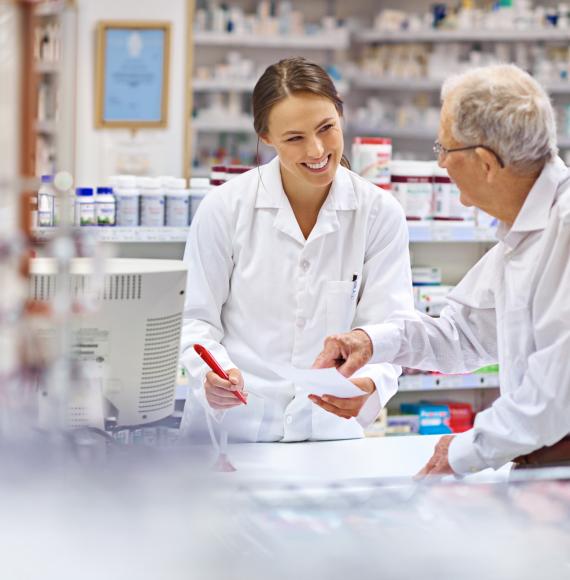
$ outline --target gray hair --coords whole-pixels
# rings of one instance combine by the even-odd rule
[[[535,79],[515,65],[494,65],[469,70],[446,80],[442,86],[441,97],[451,118],[451,134],[456,141],[465,145],[480,144],[488,146],[498,154],[506,165],[521,173],[532,172],[558,154],[555,114],[548,95]]]

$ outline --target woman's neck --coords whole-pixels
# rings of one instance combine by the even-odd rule
[[[331,184],[321,188],[316,188],[307,183],[303,183],[291,178],[291,176],[281,169],[282,182],[284,191],[289,201],[296,219],[305,238],[307,240],[316,223],[320,210],[326,199],[330,190]]]

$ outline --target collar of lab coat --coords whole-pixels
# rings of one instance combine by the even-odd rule
[[[358,207],[355,190],[348,170],[342,166],[338,168],[329,193],[321,209],[316,223],[307,241],[303,236],[283,188],[281,177],[279,158],[275,158],[260,169],[261,177],[259,181],[255,208],[279,208],[273,226],[304,244],[339,229],[340,225],[336,211],[354,210]]]
[[[550,215],[552,207],[556,199],[560,184],[568,174],[568,169],[562,160],[558,157],[552,161],[547,163],[529,192],[525,201],[511,228],[501,222],[497,235],[511,248],[516,247],[528,232],[539,231],[546,228]]]

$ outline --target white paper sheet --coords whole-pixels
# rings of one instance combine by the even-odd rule
[[[272,371],[281,377],[289,380],[294,383],[298,390],[304,392],[308,395],[313,394],[321,396],[325,394],[341,397],[349,397],[362,396],[364,392],[343,376],[334,368],[320,369],[301,369],[289,365],[273,364],[270,367]]]

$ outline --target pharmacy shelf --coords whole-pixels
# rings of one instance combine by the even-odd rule
[[[497,243],[495,228],[485,228],[476,226],[473,222],[457,221],[420,220],[416,221],[408,221],[410,243],[433,242],[476,242]]]
[[[291,48],[325,50],[343,50],[349,47],[349,33],[344,30],[319,33],[312,35],[296,36],[292,35],[288,36],[262,36],[254,34],[242,34],[201,31],[195,32],[193,39],[196,46],[210,46],[276,48]]]
[[[254,133],[253,121],[250,117],[236,118],[228,118],[224,119],[223,117],[219,120],[211,120],[193,119],[191,126],[192,130],[203,132],[217,133],[221,132],[226,133]]]
[[[207,166],[195,166],[191,168],[190,173],[191,173],[191,177],[210,177],[211,173],[211,167]]]
[[[354,38],[357,42],[366,43],[407,43],[430,42],[535,42],[539,41],[550,42],[570,42],[570,30],[547,29],[523,31],[509,30],[430,30],[385,32],[376,30],[365,30],[355,34]]]
[[[203,79],[195,78],[192,82],[192,90],[195,92],[230,92],[251,93],[258,79],[218,79],[214,78],[210,79]],[[336,81],[335,85],[339,93],[346,94],[349,89],[349,84],[342,81]]]
[[[401,376],[398,381],[398,392],[451,390],[472,389],[494,389],[499,388],[498,374],[483,374],[471,373],[473,374],[455,375],[423,374]]]
[[[354,74],[351,80],[351,87],[362,89],[395,90],[430,91],[436,91],[440,89],[442,84],[442,80],[423,78],[410,78],[412,79],[367,76],[365,72]]]
[[[438,127],[426,127],[420,125],[416,127],[398,127],[386,124],[370,124],[366,125],[359,123],[347,123],[347,131],[353,134],[358,134],[362,136],[379,136],[397,138],[404,138],[434,141],[437,137],[438,131]]]
[[[257,79],[218,79],[214,78],[210,79],[205,79],[195,78],[192,82],[192,90],[195,92],[219,92],[223,91],[244,92],[252,92]]]
[[[52,1],[44,2],[40,3],[35,6],[34,14],[37,16],[49,17],[52,16],[57,16],[61,15],[64,11],[66,7],[66,0],[54,0]]]
[[[408,221],[410,243],[433,242],[496,242],[494,230],[489,228],[479,228],[469,222],[427,221]],[[131,228],[121,227],[84,227],[79,230],[89,234],[96,235],[98,240],[104,242],[138,243],[167,242],[186,242],[189,228],[182,228],[160,227],[156,228],[136,227]],[[34,233],[34,239],[39,242],[49,241],[53,236],[56,230],[52,228],[35,228]]]
[[[55,121],[50,120],[46,121],[36,121],[35,125],[36,133],[48,135],[55,135],[57,130]]]
[[[126,243],[181,243],[186,242],[188,234],[188,228],[159,227],[160,228],[135,227],[131,228],[121,227],[83,227],[77,229],[85,234],[96,236],[97,240],[101,242]],[[52,239],[56,231],[56,228],[35,228],[33,232],[33,237],[35,241],[40,243],[47,242]]]
[[[44,62],[40,61],[35,63],[34,67],[36,71],[41,74],[54,74],[58,73],[60,69],[58,63],[54,62]]]
[[[570,81],[558,81],[560,82],[542,83],[547,92],[553,95],[570,95]]]
[[[444,79],[417,78],[396,78],[367,76],[365,72],[354,74],[350,82],[350,87],[361,89],[388,90],[425,91],[440,91]],[[564,95],[570,95],[570,80],[550,83],[543,83],[544,88],[551,94]]]

